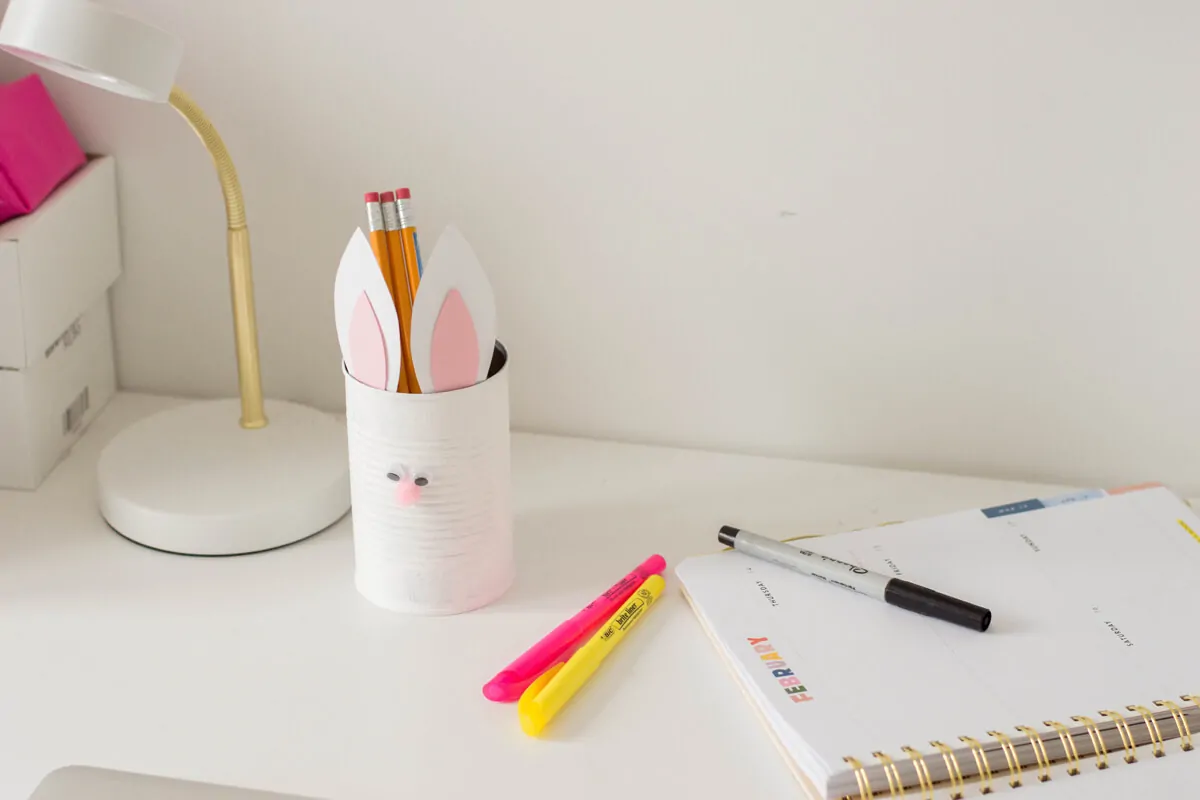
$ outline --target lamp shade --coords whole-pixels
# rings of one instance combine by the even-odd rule
[[[36,65],[91,85],[137,99],[161,102],[168,100],[182,56],[182,41],[159,29],[88,0],[12,0],[0,26],[0,49]]]

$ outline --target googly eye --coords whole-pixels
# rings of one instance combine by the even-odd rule
[[[402,480],[405,474],[405,469],[402,467],[396,467],[388,471],[386,475],[387,479],[393,482],[398,482]]]
[[[428,476],[423,474],[417,474],[414,480],[414,484],[419,487],[424,487],[428,485],[430,481]]]

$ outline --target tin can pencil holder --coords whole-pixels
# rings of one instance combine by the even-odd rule
[[[398,612],[429,615],[447,615],[475,610],[497,600],[512,585],[515,575],[510,488],[510,442],[507,350],[497,341],[487,379],[463,389],[429,394],[390,392],[370,387],[354,378],[343,364],[345,378],[356,588],[375,605]]]

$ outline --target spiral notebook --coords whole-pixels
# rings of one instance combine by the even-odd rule
[[[1192,751],[1192,732],[1200,730],[1200,633],[1189,623],[1200,577],[1200,518],[1169,489],[1155,485],[1036,499],[822,538],[807,544],[815,551],[912,581],[992,609],[992,626],[985,634],[922,617],[731,551],[682,561],[675,571],[697,616],[808,794],[812,798],[961,797],[1020,789],[1030,798],[1123,797],[1129,791],[1168,797],[1168,788],[1200,782],[1200,753]]]

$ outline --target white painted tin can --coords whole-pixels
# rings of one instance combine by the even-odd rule
[[[488,379],[469,387],[441,393],[415,394],[382,391],[358,382],[343,366],[345,380],[356,587],[371,603],[398,612],[427,615],[449,615],[475,610],[496,600],[510,588],[515,576],[511,502],[510,432],[507,351],[497,342]]]

